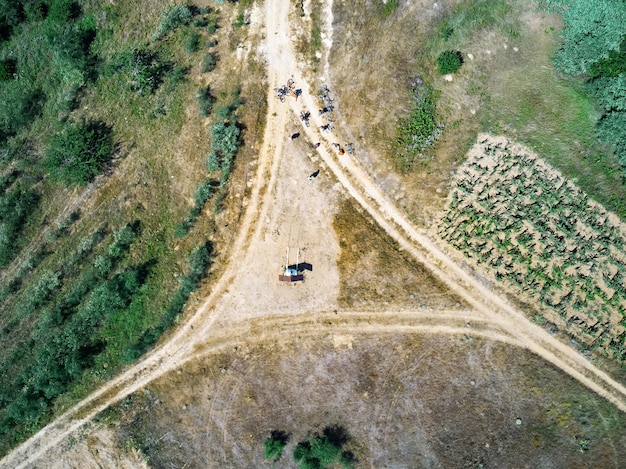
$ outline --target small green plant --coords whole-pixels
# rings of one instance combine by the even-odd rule
[[[265,440],[263,447],[263,453],[265,458],[271,460],[275,462],[279,460],[282,456],[282,452],[288,441],[288,435],[283,431],[277,430],[271,431],[271,436]]]
[[[201,117],[207,117],[211,114],[213,106],[215,99],[211,94],[210,85],[205,88],[200,88],[198,91],[197,100],[199,107],[199,112]]]
[[[338,426],[325,427],[322,435],[311,436],[306,440],[299,443],[294,450],[293,455],[294,460],[300,469],[323,469],[338,463],[342,468],[347,469],[353,467],[354,455],[349,451],[344,451],[343,446],[347,441],[347,435],[344,429]]]
[[[380,8],[381,13],[383,17],[387,17],[393,14],[397,9],[399,5],[399,0],[387,0],[382,2],[382,6]]]
[[[216,65],[216,58],[214,53],[205,53],[201,66],[201,69],[202,73],[209,73],[213,71],[215,69]]]
[[[245,20],[245,17],[243,12],[239,13],[233,25],[236,28],[240,28],[245,25],[247,24]]]
[[[446,50],[439,55],[437,59],[437,64],[439,72],[442,75],[454,73],[460,68],[463,63],[463,59],[461,51]]]
[[[186,53],[193,53],[198,51],[200,44],[200,36],[197,32],[193,31],[187,35],[184,46]]]
[[[52,177],[68,185],[76,184],[85,185],[100,173],[106,163],[110,160],[114,148],[112,140],[112,129],[101,122],[89,122],[78,124],[66,124],[62,130],[50,139],[44,165]]]
[[[207,31],[209,34],[212,34],[217,30],[218,26],[217,20],[217,16],[215,13],[211,13],[209,16],[208,20]]]
[[[175,5],[164,12],[163,17],[157,28],[157,31],[153,34],[152,39],[154,41],[158,41],[177,28],[189,23],[193,15],[188,7],[183,5]]]

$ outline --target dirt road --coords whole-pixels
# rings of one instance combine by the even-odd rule
[[[268,104],[267,123],[255,177],[247,201],[247,207],[231,251],[238,254],[236,262],[232,261],[204,303],[171,337],[169,341],[147,355],[141,361],[81,402],[0,461],[0,467],[36,467],[47,453],[102,410],[145,386],[153,380],[195,358],[246,341],[265,341],[286,333],[306,334],[310,331],[328,330],[333,333],[384,333],[390,331],[475,335],[505,342],[527,348],[564,371],[626,411],[626,389],[573,350],[530,322],[501,296],[487,287],[459,266],[461,260],[447,253],[424,232],[416,230],[355,160],[347,155],[338,156],[331,145],[331,137],[317,132],[321,121],[317,115],[318,107],[304,80],[291,45],[289,18],[290,0],[280,0],[264,4],[265,37],[264,52],[267,61],[270,99]],[[356,200],[388,234],[417,261],[425,265],[474,309],[467,311],[432,312],[412,311],[394,311],[371,313],[341,311],[339,315],[332,311],[334,274],[329,274],[326,283],[309,282],[300,289],[284,290],[285,286],[264,284],[256,290],[239,279],[258,276],[242,258],[252,262],[264,252],[272,251],[261,263],[273,258],[275,250],[292,241],[294,233],[278,234],[273,244],[267,241],[272,232],[273,220],[292,201],[282,202],[276,191],[285,191],[285,158],[288,130],[303,109],[311,112],[311,127],[297,130],[311,141],[324,141],[317,151],[324,164],[340,184],[340,188]],[[271,96],[273,88],[285,83],[291,77],[305,91],[300,99],[282,104]],[[319,193],[301,191],[295,205],[301,213],[319,204]],[[316,235],[332,252],[333,236],[321,215]],[[317,264],[325,262],[330,272],[333,259],[318,257]],[[293,161],[304,173],[310,163]],[[285,295],[289,298],[284,305],[274,300]],[[256,302],[262,288],[265,302]],[[332,37],[332,28],[325,31],[328,42]],[[329,70],[327,59],[323,69]],[[333,217],[328,212],[326,222]],[[322,282],[320,275],[315,281]]]

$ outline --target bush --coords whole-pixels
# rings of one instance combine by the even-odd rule
[[[192,32],[187,35],[185,41],[184,48],[187,53],[192,53],[196,52],[199,48],[200,40],[200,35],[196,32]]]
[[[211,95],[210,86],[205,87],[207,88],[200,88],[198,91],[197,100],[199,107],[199,112],[201,117],[207,117],[211,114],[215,98]]]
[[[616,156],[623,167],[626,167],[626,111],[615,111],[609,113],[599,120],[597,126],[597,135],[600,140],[609,144],[613,147]]]
[[[98,175],[110,159],[114,148],[112,141],[111,128],[101,122],[88,122],[80,124],[66,124],[62,130],[50,139],[44,165],[51,176],[67,185],[75,184],[85,185]]]
[[[462,53],[459,51],[446,50],[439,55],[437,59],[437,64],[439,72],[442,75],[454,73],[460,68],[463,63]]]
[[[128,89],[137,93],[142,94],[146,92],[153,93],[159,88],[167,72],[172,71],[172,75],[175,75],[175,70],[170,62],[161,60],[158,54],[141,47],[134,47],[116,55],[107,68],[107,73],[120,73],[126,76]]]
[[[207,33],[212,34],[217,30],[218,26],[217,21],[217,16],[215,13],[211,13],[209,17],[209,21],[207,27]]]
[[[36,118],[40,116],[46,99],[45,93],[40,88],[34,88],[32,84],[23,83],[18,80],[14,80],[0,89],[0,142],[7,139],[7,137],[15,135],[18,131],[32,123]]]
[[[265,458],[270,460],[277,461],[281,458],[283,450],[286,445],[288,440],[288,436],[285,432],[276,430],[271,432],[271,436],[264,442],[263,449],[263,453]]]
[[[40,199],[39,193],[27,184],[21,180],[11,187],[0,199],[0,267],[4,266],[13,259],[18,252],[24,241],[19,235],[24,228],[32,212],[38,207]]]
[[[433,92],[426,85],[422,85],[412,91],[415,104],[410,116],[399,121],[398,126],[398,138],[396,142],[397,151],[399,162],[402,168],[406,170],[412,167],[415,157],[422,156],[421,152],[434,143],[441,132],[436,120],[436,110]]]
[[[216,58],[214,53],[206,53],[204,56],[201,67],[201,72],[204,73],[209,73],[213,71],[215,69],[216,65]]]
[[[299,443],[294,450],[293,457],[300,469],[324,469],[337,463],[346,469],[353,467],[354,456],[350,451],[343,451],[342,447],[347,441],[347,434],[343,428],[338,426],[325,427],[322,435],[317,435]]]
[[[152,39],[154,41],[158,41],[177,28],[187,24],[193,16],[190,9],[186,6],[180,5],[175,5],[163,13],[163,17],[157,28],[157,31],[153,34]]]
[[[9,80],[13,78],[17,70],[17,61],[14,59],[9,58],[9,59],[0,60],[0,82]]]

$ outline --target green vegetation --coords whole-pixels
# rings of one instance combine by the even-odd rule
[[[299,469],[324,469],[338,464],[345,469],[353,467],[354,456],[351,452],[343,450],[343,446],[347,441],[347,435],[341,427],[327,427],[323,430],[323,434],[308,437],[305,441],[299,442],[293,453],[293,457]]]
[[[20,174],[18,171],[14,171],[0,179],[2,190],[0,198],[0,267],[4,267],[17,255],[24,243],[24,239],[20,236],[24,230],[24,226],[31,214],[37,209],[40,199],[40,194],[27,179],[22,178],[16,181]]]
[[[176,29],[187,24],[191,21],[193,15],[189,7],[182,5],[175,5],[165,12],[164,12],[163,17],[157,28],[157,31],[153,34],[152,39],[153,41],[157,41],[163,38]]]
[[[201,69],[202,73],[208,73],[212,72],[215,68],[216,64],[216,55],[210,52],[205,54],[202,62]]]
[[[195,204],[185,219],[176,226],[176,230],[175,232],[176,236],[181,237],[185,236],[193,226],[197,218],[200,214],[205,204],[213,196],[213,180],[208,179],[198,187],[196,191],[194,200]]]
[[[208,86],[198,90],[197,101],[199,106],[199,110],[200,116],[206,118],[211,114],[215,100],[215,96],[212,96],[210,86]]]
[[[611,146],[622,166],[626,168],[626,130],[622,124],[626,121],[626,6],[624,2],[608,0],[546,0],[540,2],[546,9],[562,14],[565,26],[561,33],[563,41],[555,56],[554,61],[558,69],[566,73],[586,78],[589,90],[603,110],[603,114],[597,124],[597,136]]]
[[[411,169],[415,162],[416,158],[424,158],[423,152],[434,143],[442,131],[442,127],[436,122],[436,112],[435,97],[433,92],[428,86],[421,84],[415,87],[412,91],[412,95],[414,100],[414,106],[410,116],[399,120],[398,127],[398,138],[396,144],[396,148],[397,160],[400,168],[405,171]]]
[[[111,157],[113,151],[112,134],[111,128],[100,122],[89,122],[76,125],[67,123],[59,133],[52,136],[46,153],[45,166],[52,177],[68,185],[73,184],[85,185],[98,175]]]
[[[263,453],[265,458],[270,460],[277,461],[282,457],[283,450],[286,445],[288,441],[288,436],[285,432],[277,430],[273,430],[269,438],[264,442],[263,449]]]
[[[386,0],[385,2],[381,2],[381,4],[379,4],[379,8],[383,17],[387,17],[393,14],[397,9],[399,4],[399,0]]]
[[[200,34],[195,31],[190,31],[187,35],[184,46],[187,53],[193,53],[197,52],[200,47],[200,38],[201,38]]]
[[[504,27],[510,35],[517,36],[517,30],[516,19],[512,14],[513,9],[511,3],[507,0],[477,0],[475,1],[468,1],[459,3],[445,20],[441,24],[439,28],[439,37],[445,41],[452,40],[455,42],[463,42],[469,40],[476,32],[497,26]]]
[[[200,52],[188,52],[187,39],[194,36],[198,51],[208,38],[206,27],[217,24],[219,12],[191,6],[175,7],[162,14],[155,2],[122,0],[114,4],[68,0],[18,1],[0,0],[0,268],[0,338],[3,342],[0,365],[0,455],[44,425],[50,419],[137,358],[180,318],[189,296],[199,286],[211,266],[213,246],[206,241],[215,228],[209,211],[202,211],[214,194],[224,201],[235,154],[218,151],[223,182],[218,191],[216,178],[207,179],[201,157],[208,151],[210,135],[198,118],[184,113],[197,90],[187,76],[198,71]],[[240,95],[224,93],[217,101],[204,89],[200,112],[235,128],[237,148],[241,137],[236,115]],[[204,137],[205,145],[181,153],[185,125]],[[209,70],[216,71],[215,87],[234,88],[238,78],[220,72],[215,55]],[[189,197],[194,198],[184,239],[176,239],[177,226]],[[179,167],[191,168],[181,191],[171,183]],[[188,232],[195,223],[207,229]],[[212,110],[214,100],[220,114]]]
[[[462,55],[460,51],[446,50],[439,55],[437,59],[437,65],[439,73],[442,75],[454,73],[460,68],[463,63]]]
[[[241,143],[240,138],[240,130],[237,123],[235,112],[241,103],[238,88],[231,93],[231,100],[227,104],[223,104],[218,107],[216,113],[219,121],[212,125],[210,129],[211,139],[211,150],[207,158],[207,168],[212,173],[221,172],[219,182],[220,192],[216,198],[215,211],[220,212],[224,198],[227,184],[233,166],[234,158],[238,150]],[[223,100],[228,99],[228,94],[223,94],[220,98]]]
[[[486,264],[498,280],[516,293],[529,297],[536,301],[546,319],[572,335],[585,346],[603,353],[622,364],[626,358],[624,306],[626,302],[626,259],[624,227],[618,218],[587,198],[586,194],[523,148],[513,146],[505,141],[493,142],[486,139],[458,173],[449,209],[438,227],[441,236],[479,264]]]

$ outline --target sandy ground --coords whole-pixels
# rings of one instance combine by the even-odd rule
[[[338,156],[332,146],[333,134],[319,134],[316,98],[308,90],[290,43],[288,17],[290,0],[265,1],[265,15],[257,14],[252,16],[264,18],[267,38],[264,49],[268,70],[269,92],[292,77],[304,93],[298,101],[291,99],[282,104],[276,99],[269,99],[266,130],[255,177],[232,251],[230,264],[206,300],[189,320],[172,335],[170,340],[45,428],[0,461],[0,467],[47,467],[64,442],[99,412],[191,359],[237,344],[240,340],[261,342],[286,333],[305,333],[308,328],[332,327],[335,333],[349,337],[352,330],[375,332],[393,326],[398,332],[416,330],[441,334],[474,334],[528,348],[626,411],[626,389],[573,350],[530,322],[498,293],[493,291],[461,266],[464,262],[456,253],[446,252],[424,232],[415,229],[355,160],[347,155]],[[342,312],[338,315],[333,311],[338,291],[338,273],[335,266],[339,248],[332,229],[333,204],[340,192],[353,197],[390,236],[417,261],[425,265],[473,309],[469,311],[430,313],[391,311],[385,314],[383,323],[379,314]],[[294,262],[295,249],[302,248],[302,261],[312,264],[312,271],[305,272],[305,281],[298,285],[285,285],[277,281],[288,245],[292,248],[290,262]],[[298,129],[302,136],[292,142],[288,138],[299,123],[297,116],[305,108],[311,112],[311,127]],[[320,159],[314,163],[308,157],[307,140],[324,142],[317,152]],[[308,181],[306,176],[319,167],[323,171],[316,180]],[[326,31],[326,37],[332,37],[332,31]],[[477,325],[467,329],[467,322]]]

